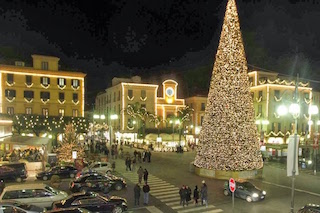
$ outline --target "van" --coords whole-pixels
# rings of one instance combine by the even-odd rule
[[[24,163],[7,163],[3,164],[0,164],[0,181],[3,180],[3,181],[10,180],[15,180],[16,182],[20,182],[25,179],[27,178],[27,173],[26,164]]]
[[[68,195],[66,192],[55,189],[45,184],[40,183],[38,184],[17,184],[8,186],[4,188],[3,192],[0,196],[0,200],[3,201],[12,200],[24,203],[35,205],[44,208],[51,208],[53,202],[58,201],[65,199]]]

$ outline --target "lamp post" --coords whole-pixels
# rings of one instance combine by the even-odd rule
[[[260,125],[260,142],[263,143],[264,141],[264,135],[263,126],[265,125],[269,125],[269,121],[264,119],[259,119],[258,121],[257,119],[255,123],[258,125]]]
[[[109,127],[110,141],[110,147],[112,144],[112,136],[113,132],[112,134],[113,129],[112,124],[112,120],[114,120],[118,119],[118,115],[117,114],[113,114],[111,115],[110,116],[110,122]]]
[[[279,106],[278,111],[277,109],[279,116],[284,115],[288,113],[292,114],[295,121],[294,136],[293,149],[292,176],[291,198],[291,213],[294,213],[294,197],[295,185],[296,165],[297,158],[296,154],[297,150],[296,148],[297,144],[297,120],[300,114],[300,106],[298,103],[298,89],[299,75],[297,75],[297,78],[295,84],[295,93],[294,97],[295,103],[290,104],[289,109],[289,110],[284,106],[283,105]]]
[[[133,122],[132,122],[135,127],[136,122],[134,119]],[[135,144],[135,140],[136,136],[135,138],[135,133],[133,133],[134,135],[134,142]]]
[[[311,128],[314,123],[314,131],[312,135],[312,128],[310,129],[311,131],[311,136],[313,135],[316,137],[311,137],[314,141],[313,147],[313,151],[314,167],[314,175],[316,175],[317,171],[316,163],[317,159],[317,149],[318,135],[318,131],[316,131],[316,126],[315,122],[312,121],[312,115],[317,115],[319,112],[319,110],[317,106],[315,105],[310,105],[308,111],[311,119],[309,121],[309,125],[311,125]],[[318,120],[317,125],[319,122]]]
[[[96,134],[95,129],[95,120],[105,120],[105,115],[101,114],[102,115],[96,114],[94,114],[93,117],[93,135],[94,133],[93,138],[93,143],[95,143],[95,136]]]

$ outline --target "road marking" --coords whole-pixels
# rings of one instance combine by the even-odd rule
[[[204,206],[192,208],[179,211],[177,212],[179,213],[183,213],[192,212],[205,209],[212,207],[215,207],[211,205],[207,206],[209,207]],[[217,211],[219,212],[223,211],[220,209],[222,211]],[[216,210],[218,210],[217,208]]]
[[[296,189],[295,187],[295,191],[296,191],[309,194],[312,195],[320,197],[320,194],[316,193],[303,190],[299,189]],[[265,181],[262,181],[262,182],[267,184],[276,186],[288,189],[293,189],[290,187],[286,186],[273,183]]]
[[[178,209],[187,208],[184,210],[188,210],[193,209],[194,211],[196,207],[197,211],[199,209],[201,210],[203,208],[213,208],[216,206],[210,205],[206,206],[208,207],[204,206],[197,206],[189,204],[191,205],[187,206],[185,204],[184,208],[182,205],[171,207],[171,208],[176,210]]]
[[[161,196],[157,196],[155,197],[161,199],[164,198],[175,197],[179,197],[179,194],[177,193],[174,194]]]
[[[219,213],[224,211],[221,209],[214,209],[216,210],[212,210],[201,212],[204,213]]]
[[[166,202],[171,201],[180,200],[180,197],[175,197],[177,198],[170,198],[164,199],[160,199],[160,201],[165,203]]]
[[[161,189],[155,190],[154,189],[150,192],[153,193],[159,193],[169,191],[175,191],[177,194],[179,190],[175,188],[163,188],[165,189]]]
[[[172,191],[168,191],[155,193],[150,192],[151,194],[152,195],[156,197],[163,195],[175,194],[176,196],[178,194],[176,190]]]
[[[166,203],[167,206],[173,206],[180,205],[180,201],[176,201],[174,202]]]
[[[159,192],[172,190],[176,190],[177,194],[178,192],[180,190],[171,186],[167,186],[165,187],[155,187],[151,188],[154,189],[151,191],[155,192]]]
[[[162,211],[154,206],[150,206],[146,207],[147,209],[148,210],[153,213],[164,213]]]

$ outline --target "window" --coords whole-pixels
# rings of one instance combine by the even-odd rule
[[[28,86],[32,84],[32,76],[28,75],[26,77],[26,83]]]
[[[12,115],[14,114],[14,108],[12,107],[7,107],[7,114]]]
[[[24,98],[28,100],[29,101],[31,101],[34,97],[34,91],[24,91]]]
[[[202,126],[204,118],[204,116],[201,116],[200,119],[200,125]]]
[[[205,103],[201,103],[201,111],[205,111]]]
[[[48,62],[46,61],[42,61],[41,64],[41,69],[44,70],[48,70]]]
[[[3,210],[3,213],[25,213],[25,211],[23,211],[15,207],[11,206],[7,206],[4,204],[3,206],[2,204],[1,210]]]
[[[118,101],[120,101],[120,91],[118,91]]]
[[[257,117],[259,114],[262,115],[262,105],[258,105],[258,114]]]
[[[263,91],[259,91],[259,96],[258,94],[259,99],[262,98],[263,94]]]
[[[304,98],[308,100],[309,98],[309,93],[304,93]]]
[[[73,100],[74,102],[78,102],[78,94],[77,93],[73,93]]]
[[[42,100],[46,100],[50,99],[50,92],[40,92],[40,97]]]
[[[32,108],[30,107],[26,107],[25,109],[25,113],[28,114],[32,114]]]
[[[120,114],[120,103],[118,106],[118,114]]]
[[[45,116],[49,116],[49,112],[48,108],[43,108],[42,111],[42,115]]]
[[[58,113],[60,117],[64,116],[65,112],[65,110],[63,109],[59,109]]]
[[[80,83],[78,79],[72,79],[71,83],[73,88],[78,88],[80,85]]]
[[[143,98],[143,100],[146,96],[146,90],[141,90],[141,98]]]
[[[59,95],[59,99],[60,101],[64,101],[65,100],[65,96],[64,93],[60,92]]]
[[[133,97],[133,90],[128,90],[128,97],[131,98]]]
[[[278,131],[281,131],[281,123],[278,123]]]
[[[46,77],[41,77],[40,80],[42,85],[47,86],[50,84],[50,78]]]
[[[19,191],[15,190],[13,191],[8,191],[4,194],[2,199],[6,200],[7,199],[18,199],[19,197]]]
[[[65,86],[66,84],[66,79],[62,78],[58,78],[57,81],[58,86],[61,87]]]
[[[275,90],[274,92],[274,96],[278,99],[280,98],[280,90]]]
[[[7,82],[11,84],[15,81],[14,80],[13,74],[7,74]]]
[[[115,103],[116,99],[116,92],[114,92],[114,96],[113,100]]]
[[[14,90],[6,89],[5,92],[5,97],[6,97],[11,100],[16,97],[16,91]]]
[[[141,108],[146,108],[146,104],[141,104]]]
[[[271,126],[271,129],[274,133],[275,131],[275,129],[276,123],[273,122]]]
[[[72,116],[74,117],[78,117],[78,110],[77,109],[73,109],[72,112]]]

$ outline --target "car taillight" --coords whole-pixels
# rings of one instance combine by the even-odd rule
[[[73,188],[75,184],[73,183],[75,182],[72,182],[71,187]]]

